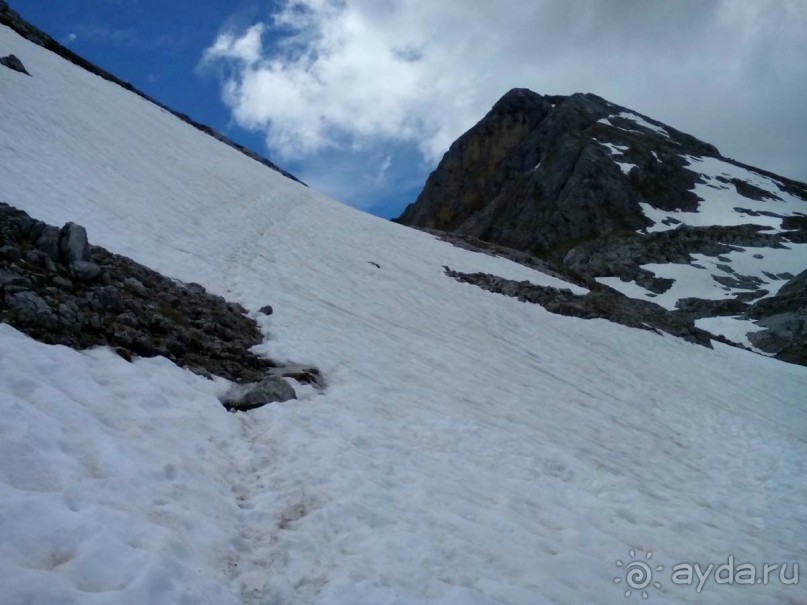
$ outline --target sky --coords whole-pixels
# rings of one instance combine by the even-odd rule
[[[416,196],[452,141],[482,118],[499,97],[512,87],[526,87],[545,95],[592,92],[716,145],[723,155],[807,182],[807,4],[800,0],[664,0],[543,0],[490,2],[479,0],[166,0],[10,0],[11,7],[70,48],[175,109],[213,127],[267,157],[312,186],[348,204],[386,218],[397,216]]]

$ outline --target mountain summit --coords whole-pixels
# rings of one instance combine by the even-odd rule
[[[790,361],[807,363],[807,291],[807,190],[806,185],[722,156],[715,146],[590,93],[548,97],[525,89],[513,89],[503,96],[487,115],[453,144],[427,182],[416,202],[408,206],[397,222],[419,228],[442,231],[528,252],[555,263],[557,270],[593,280],[633,298],[649,300],[698,322],[697,326]]]

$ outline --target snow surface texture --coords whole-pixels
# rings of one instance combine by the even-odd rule
[[[0,69],[0,198],[52,224],[73,220],[87,226],[91,240],[179,279],[195,281],[252,309],[272,303],[273,316],[256,316],[270,337],[260,349],[280,360],[287,357],[321,367],[330,384],[324,393],[298,387],[299,401],[272,405],[244,415],[227,415],[215,397],[227,384],[206,381],[157,358],[128,364],[107,350],[80,352],[38,343],[0,325],[0,579],[4,603],[450,605],[624,603],[624,570],[614,564],[632,549],[666,566],[651,602],[767,605],[804,602],[802,586],[704,586],[704,592],[670,583],[669,569],[676,561],[725,562],[729,554],[754,563],[807,560],[807,410],[807,369],[720,345],[715,350],[598,320],[567,318],[444,277],[442,265],[556,286],[564,283],[505,260],[461,250],[421,233],[360,213],[282,177],[137,97],[54,56],[0,27],[0,50],[21,57],[33,78]]]

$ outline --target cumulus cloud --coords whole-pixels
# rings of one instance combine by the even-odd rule
[[[525,0],[494,3],[483,0],[286,0],[264,21],[241,31],[223,31],[204,53],[203,64],[223,66],[222,96],[240,127],[265,132],[269,149],[284,158],[304,158],[341,148],[349,153],[376,152],[387,143],[415,145],[427,163],[433,165],[454,139],[476,122],[504,92],[513,87],[527,87],[542,93],[593,92],[717,144],[725,154],[799,178],[807,178],[807,118],[802,110],[807,102],[807,6],[799,0],[762,0],[753,3],[730,0]]]

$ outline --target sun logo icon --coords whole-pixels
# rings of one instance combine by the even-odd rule
[[[657,581],[653,581],[653,571],[659,572],[664,570],[663,565],[657,565],[653,568],[650,561],[653,556],[652,552],[647,552],[645,560],[637,559],[635,550],[630,550],[628,554],[631,560],[627,563],[620,560],[616,560],[617,567],[623,568],[625,573],[624,578],[620,577],[614,577],[614,583],[619,584],[624,580],[628,588],[625,592],[625,597],[628,598],[635,592],[641,595],[643,599],[647,599],[649,595],[646,589],[651,585],[657,589],[661,589],[661,583]]]

